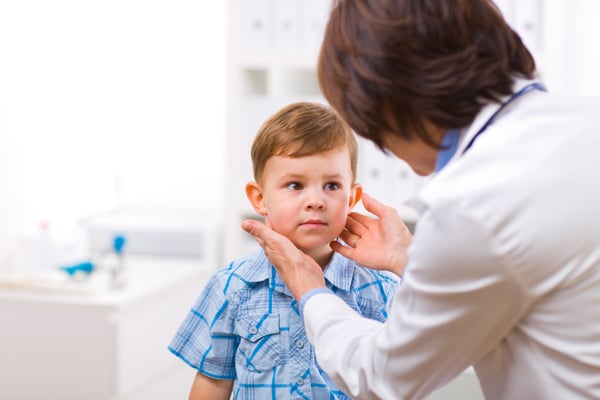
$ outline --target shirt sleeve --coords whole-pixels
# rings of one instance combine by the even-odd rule
[[[233,379],[235,375],[235,337],[233,333],[234,329],[231,306],[227,296],[223,292],[222,276],[216,274],[209,281],[177,331],[169,346],[170,351],[189,365],[205,375],[217,379]]]
[[[405,271],[402,283],[393,300],[388,320],[384,324],[362,318],[333,295],[325,293],[316,294],[306,301],[304,308],[304,320],[309,340],[314,344],[318,362],[340,388],[357,399],[421,398],[448,382],[495,347],[521,316],[529,305],[525,293],[510,267],[510,260],[505,259],[490,233],[466,213],[455,207],[440,207],[423,214],[410,253],[410,262]]]
[[[309,291],[303,295],[300,301],[300,313],[302,316],[304,308],[304,307],[307,301],[315,295],[319,294],[320,293],[329,293],[333,294],[333,293],[330,289],[326,288],[316,288]]]

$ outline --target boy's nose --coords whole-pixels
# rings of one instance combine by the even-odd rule
[[[307,208],[310,209],[324,209],[325,206],[324,203],[320,202],[310,202],[307,204]]]
[[[325,208],[325,202],[323,198],[323,196],[321,192],[316,190],[312,190],[307,192],[307,197],[305,205],[307,209],[321,209]]]

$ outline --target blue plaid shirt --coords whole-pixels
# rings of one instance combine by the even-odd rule
[[[234,261],[227,267],[218,271],[209,281],[168,347],[171,352],[206,376],[219,379],[234,379],[233,398],[243,400],[290,399],[350,399],[337,388],[317,365],[313,349],[307,339],[297,303],[261,250],[244,258]],[[335,252],[324,271],[327,286],[350,306],[365,317],[383,322],[387,317],[390,301],[400,280],[391,274],[367,269]]]

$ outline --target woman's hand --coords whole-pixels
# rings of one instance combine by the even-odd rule
[[[346,230],[339,236],[348,246],[332,241],[331,246],[333,250],[361,264],[374,269],[390,271],[400,276],[407,262],[407,250],[411,243],[413,238],[410,232],[400,217],[396,209],[384,205],[365,193],[363,193],[362,200],[365,209],[378,217],[374,218],[354,212],[347,217]]]
[[[305,293],[312,289],[322,287],[326,287],[323,272],[320,266],[309,256],[302,252],[287,238],[277,233],[261,222],[254,220],[245,220],[242,224],[242,228],[249,233],[253,235],[259,244],[263,249],[268,259],[275,267],[277,271],[292,293],[298,302]]]

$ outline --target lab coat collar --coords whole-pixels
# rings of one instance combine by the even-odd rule
[[[501,103],[491,102],[482,108],[475,118],[472,124],[464,130],[459,144],[457,150],[448,163],[451,163],[461,156],[471,140],[503,104],[511,98],[512,94],[501,98]],[[520,78],[515,78],[512,92],[516,93],[528,85],[540,81]]]
[[[454,136],[454,140],[459,135],[458,146],[454,142],[448,152],[451,154],[443,154],[443,160],[439,160],[440,156],[439,154],[436,166],[436,174],[447,166],[452,164],[461,157],[466,148],[479,131],[505,102],[512,98],[512,94],[502,98],[500,103],[491,102],[484,106],[475,118],[472,124],[459,132],[455,131],[449,131],[446,135]],[[409,200],[405,203],[416,211],[418,215],[422,214],[428,209],[428,205],[422,200],[421,196]],[[519,78],[515,78],[512,92],[517,93],[526,86],[535,83],[542,83],[537,80],[532,80]]]

